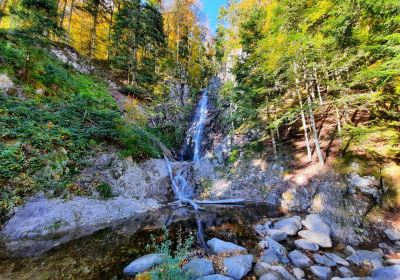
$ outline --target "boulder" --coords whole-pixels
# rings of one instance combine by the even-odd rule
[[[207,244],[210,248],[214,254],[226,253],[231,252],[241,251],[245,251],[247,250],[243,247],[230,242],[226,242],[217,238],[212,238],[211,240],[207,241]]]
[[[282,241],[286,239],[287,237],[287,233],[285,231],[274,229],[267,229],[266,232],[266,234],[276,241]]]
[[[359,250],[355,252],[357,253],[352,255],[345,259],[347,260],[354,264],[358,266],[366,265],[370,265],[375,269],[379,268],[383,266],[383,260],[380,254],[377,252],[370,251],[366,250]]]
[[[266,239],[269,245],[269,248],[273,249],[276,253],[280,261],[284,263],[288,263],[289,261],[289,259],[287,257],[287,251],[285,247],[277,242],[271,238],[267,236]]]
[[[338,264],[345,266],[349,266],[349,262],[344,259],[336,254],[332,253],[325,253],[326,256]]]
[[[277,263],[281,260],[280,259],[274,249],[270,248],[269,248],[265,250],[263,254],[262,261],[263,262],[270,264]]]
[[[295,280],[297,279],[282,266],[278,265],[273,265],[261,262],[255,265],[254,272],[257,277],[261,277],[261,276],[266,274],[270,272],[276,272],[280,274],[286,280]]]
[[[240,279],[244,276],[249,273],[252,268],[253,256],[251,255],[237,255],[239,256],[235,256],[223,259],[224,268],[226,272],[227,275],[235,279]]]
[[[260,280],[284,280],[284,279],[281,274],[280,274],[276,272],[273,271],[269,272],[263,275],[258,279]]]
[[[133,276],[139,273],[141,273],[150,269],[155,266],[163,263],[164,259],[163,255],[162,254],[158,254],[152,253],[154,254],[149,254],[141,257],[135,260],[125,267],[123,271],[125,276]]]
[[[302,221],[302,224],[309,230],[317,232],[321,232],[329,236],[331,232],[331,230],[329,226],[325,223],[319,215],[315,214],[311,214],[307,216],[305,220]]]
[[[14,83],[13,82],[9,77],[7,74],[0,74],[0,90],[4,90],[6,92],[10,89],[14,87]]]
[[[354,275],[352,271],[349,268],[342,266],[338,268],[337,271],[340,277],[347,278],[353,277]]]
[[[334,261],[327,257],[319,254],[314,254],[314,258],[316,262],[322,265],[326,266],[333,267],[337,265]]]
[[[395,265],[393,266],[383,267],[375,269],[372,273],[371,275],[372,279],[377,280],[400,279],[400,265]]]
[[[318,244],[315,243],[305,239],[297,239],[299,240],[295,240],[294,245],[295,243],[296,248],[309,251],[318,251],[319,249],[319,248]]]
[[[293,236],[297,234],[302,227],[301,220],[302,219],[298,216],[294,216],[292,217],[283,219],[279,221],[274,224],[274,229],[277,229],[283,231],[287,233],[287,235]]]
[[[329,279],[331,272],[332,272],[330,268],[328,267],[316,265],[312,266],[310,268],[311,273],[319,279],[324,280]]]
[[[293,268],[293,273],[296,278],[297,279],[299,280],[305,278],[305,274],[303,270],[299,268]]]
[[[391,241],[399,241],[400,239],[400,232],[395,230],[390,229],[386,229],[385,231],[384,229],[384,232]]]
[[[196,279],[205,276],[210,275],[215,273],[212,261],[202,258],[203,259],[198,258],[192,260],[188,263],[183,266],[183,271],[187,273],[189,275],[189,279]]]
[[[303,267],[310,266],[311,264],[311,259],[309,258],[304,254],[297,250],[294,250],[288,254],[288,256],[292,263],[297,267]]]
[[[301,237],[310,241],[314,242],[323,248],[328,248],[332,247],[332,242],[330,237],[326,234],[321,232],[317,232],[308,230],[303,230],[298,233],[300,237]]]
[[[219,274],[215,274],[213,275],[209,275],[196,279],[199,280],[233,280],[233,279],[224,275]]]

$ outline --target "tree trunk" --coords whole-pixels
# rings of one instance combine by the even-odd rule
[[[309,108],[309,111],[310,121],[314,136],[314,139],[316,151],[318,158],[320,164],[323,165],[324,163],[324,161],[320,145],[318,136],[318,132],[315,121],[312,105],[312,102],[310,94],[308,92],[307,96],[307,100]]]
[[[323,101],[321,92],[321,88],[318,76],[318,74],[315,68],[314,69],[314,77],[316,85],[316,87],[319,99],[319,102],[321,106],[323,105]]]
[[[109,62],[110,58],[110,54],[112,31],[113,26],[114,8],[114,1],[111,1],[110,19],[109,29],[108,40],[107,55],[107,59]]]
[[[67,0],[65,0],[64,3],[64,4],[61,16],[60,25],[59,24],[60,28],[63,28],[63,26],[66,10],[67,4]]]
[[[72,17],[75,6],[74,7],[75,3],[75,0],[72,0],[70,10],[68,25],[67,36],[67,42],[70,43],[70,37],[71,27]]]
[[[0,24],[1,24],[3,16],[2,17],[3,12],[4,14],[7,6],[8,0],[0,0]]]
[[[300,82],[298,78],[296,76],[295,84],[296,82],[296,90],[297,96],[299,100],[299,103],[301,111],[302,126],[303,126],[305,140],[307,152],[307,157],[309,162],[311,162],[312,158],[312,156],[309,138],[308,132],[308,128],[307,124],[303,107],[303,103],[300,90]],[[297,76],[297,66],[298,65],[294,64],[294,71]]]
[[[270,135],[272,144],[274,158],[277,162],[278,158],[277,147],[275,138],[274,133],[272,129],[272,128],[267,129],[269,130]],[[271,118],[270,114],[269,105],[269,98],[267,94],[267,115],[268,125],[270,125]]]

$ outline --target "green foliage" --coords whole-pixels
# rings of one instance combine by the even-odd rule
[[[127,124],[121,116],[118,106],[107,90],[106,85],[90,75],[79,74],[48,54],[49,52],[39,43],[23,36],[13,36],[0,34],[0,70],[19,82],[18,86],[24,89],[24,99],[0,94],[0,202],[2,214],[6,212],[16,204],[20,203],[25,196],[38,190],[55,189],[55,194],[62,195],[69,191],[73,178],[84,166],[86,157],[94,148],[106,143],[121,146],[124,155],[131,156],[135,159],[160,156],[160,152],[154,142],[156,137],[140,127]],[[102,188],[102,195],[109,196],[107,190]]]
[[[173,248],[173,242],[169,238],[169,234],[168,229],[164,228],[164,241],[159,244],[155,241],[154,237],[152,237],[153,241],[149,248],[155,249],[156,253],[162,254],[164,257],[164,263],[158,266],[154,269],[150,271],[151,279],[154,280],[188,280],[189,276],[181,269],[183,262],[188,256],[189,250],[193,243],[193,235],[184,240],[180,238],[178,239],[175,251]]]
[[[11,13],[17,15],[24,23],[24,31],[30,34],[35,35],[41,37],[48,37],[52,33],[57,35],[61,35],[63,33],[62,29],[58,25],[58,9],[56,0],[21,0],[19,4],[17,3],[11,7]]]
[[[96,188],[100,195],[103,199],[111,198],[112,196],[112,188],[108,183],[104,183],[99,184]]]

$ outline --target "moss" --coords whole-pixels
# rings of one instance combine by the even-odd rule
[[[96,189],[99,193],[102,199],[107,199],[112,197],[112,188],[110,184],[106,183],[102,182],[104,183],[99,184],[96,188]]]

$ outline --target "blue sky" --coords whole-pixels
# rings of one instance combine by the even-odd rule
[[[224,5],[227,1],[228,0],[202,0],[203,4],[203,11],[207,16],[209,20],[211,29],[214,33],[216,29],[217,19],[220,7]]]

